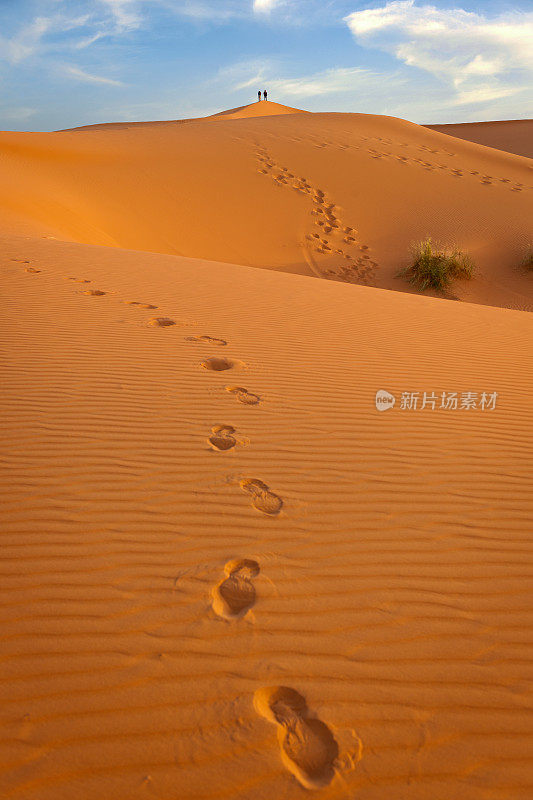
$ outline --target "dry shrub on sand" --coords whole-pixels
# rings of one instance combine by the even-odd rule
[[[471,279],[474,272],[474,264],[468,255],[455,248],[447,247],[437,244],[430,237],[413,245],[412,250],[413,259],[411,264],[398,272],[398,276],[409,278],[410,283],[414,284],[423,290],[428,289],[434,289],[440,291],[445,291],[454,279]]]

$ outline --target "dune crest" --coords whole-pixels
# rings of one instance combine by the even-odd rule
[[[308,114],[309,112],[273,102],[261,100],[262,101],[217,113],[205,119],[243,119],[266,116],[273,116],[289,114]]]

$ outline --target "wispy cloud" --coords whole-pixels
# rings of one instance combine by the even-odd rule
[[[52,27],[52,19],[45,17],[37,17],[29,24],[25,26],[14,36],[10,38],[0,35],[0,58],[12,64],[17,64],[34,53],[37,49],[43,36]]]
[[[281,78],[268,80],[271,90],[279,96],[287,97],[291,96],[304,98],[330,94],[344,94],[358,91],[363,87],[367,88],[378,81],[383,83],[383,76],[363,68],[356,67],[352,68],[333,68],[306,76],[293,78]]]
[[[119,33],[136,29],[140,27],[142,22],[142,17],[140,11],[140,3],[136,0],[99,0],[100,4],[107,8],[115,24],[115,32]]]
[[[120,81],[105,77],[91,74],[75,66],[68,65],[63,67],[62,72],[63,75],[86,83],[103,84],[114,86],[123,86],[124,84]]]
[[[329,97],[345,103],[348,109],[358,108],[375,112],[390,113],[387,109],[387,104],[392,96],[396,101],[409,82],[397,72],[382,73],[359,67],[341,67],[329,69],[305,75],[284,75],[285,69],[281,63],[274,60],[264,59],[240,62],[220,70],[213,82],[230,91],[234,92],[266,86],[270,97],[278,102],[292,103]]]
[[[36,113],[36,109],[27,107],[8,107],[0,106],[0,118],[17,122],[24,122]]]
[[[45,37],[59,34],[63,35],[77,29],[85,28],[90,19],[90,15],[84,15],[70,18],[63,15],[55,15],[46,17],[37,17],[25,25],[21,26],[17,33],[10,37],[0,36],[0,58],[12,64],[17,64],[32,56],[43,49]]]

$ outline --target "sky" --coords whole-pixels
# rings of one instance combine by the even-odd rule
[[[533,117],[533,11],[531,0],[456,0],[401,0],[366,2],[359,0],[0,0],[0,130],[45,131],[101,122],[192,118],[255,102],[258,89],[267,88],[270,100],[306,110],[386,114],[425,124]]]

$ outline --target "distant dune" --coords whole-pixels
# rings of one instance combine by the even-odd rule
[[[254,110],[240,109],[219,118],[45,134],[0,135],[0,250],[2,361],[0,656],[0,797],[15,800],[304,800],[529,800],[531,795],[530,668],[533,622],[531,585],[533,314],[481,303],[531,308],[531,277],[517,269],[520,246],[531,230],[531,161],[395,119],[363,115],[287,113],[246,118]],[[453,292],[472,303],[419,295],[394,276],[413,239],[428,233],[457,243],[474,254],[479,266],[475,280]],[[387,411],[375,403],[378,392],[396,401]]]
[[[518,155],[533,158],[533,120],[512,120],[504,121],[435,125],[424,126],[429,129],[450,135],[457,138],[466,140]]]

